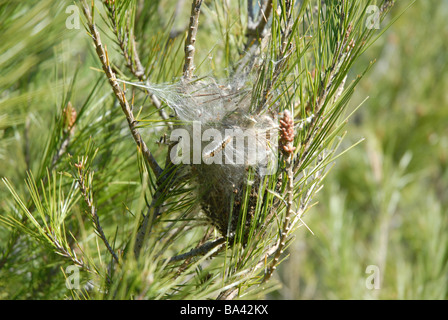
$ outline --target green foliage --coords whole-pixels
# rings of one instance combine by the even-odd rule
[[[366,27],[368,1],[297,1],[295,5],[285,0],[262,2],[270,20],[264,25],[262,12],[249,13],[244,2],[196,1],[201,7],[196,40],[191,40],[194,8],[171,1],[107,1],[76,3],[82,21],[81,29],[68,29],[66,23],[70,1],[60,1],[56,7],[52,1],[0,2],[4,42],[0,56],[2,96],[0,102],[0,148],[2,184],[0,196],[0,291],[4,299],[50,298],[99,299],[222,299],[262,297],[280,287],[269,276],[285,258],[283,250],[296,246],[292,233],[308,238],[308,226],[316,233],[328,227],[334,239],[321,242],[309,237],[306,243],[320,259],[330,260],[334,255],[340,255],[344,264],[325,263],[330,270],[342,270],[343,278],[329,279],[322,266],[313,273],[304,265],[303,271],[309,281],[322,280],[324,289],[332,290],[349,281],[354,288],[364,272],[356,263],[353,238],[360,232],[371,235],[366,225],[358,229],[351,208],[368,208],[368,203],[356,202],[356,197],[376,201],[374,205],[381,213],[381,228],[388,231],[402,191],[410,185],[408,152],[382,163],[389,165],[381,181],[366,186],[373,196],[358,195],[365,179],[352,176],[353,190],[340,191],[334,179],[329,181],[321,206],[329,216],[327,224],[319,225],[308,214],[336,159],[357,142],[346,145],[347,105],[372,63],[364,60],[367,50],[382,32]],[[203,193],[204,166],[173,165],[169,160],[171,146],[164,145],[163,135],[170,135],[173,127],[185,125],[167,96],[195,95],[187,91],[211,78],[217,87],[240,78],[247,79],[243,87],[251,96],[246,118],[259,120],[262,115],[285,119],[284,110],[289,110],[293,118],[292,148],[287,149],[284,140],[278,153],[278,169],[273,175],[259,176],[256,167],[246,167],[234,190],[224,190],[221,203],[210,210],[229,213],[229,228],[221,228],[205,214]],[[427,237],[431,247],[425,258],[439,261],[439,267],[432,275],[446,274],[446,251],[438,252],[437,243]],[[423,225],[442,239],[443,208],[434,205],[433,224]],[[376,263],[384,270],[388,238],[377,239],[381,260]],[[80,287],[70,289],[65,280],[72,280],[72,266],[80,269]],[[389,1],[379,3],[381,23],[385,24]],[[401,294],[408,297],[406,273],[398,281]],[[420,277],[425,278],[430,268],[423,258]],[[145,89],[127,85],[123,81],[143,84]],[[211,188],[206,190],[215,201],[212,178]],[[335,293],[321,295],[327,297],[345,297]],[[186,68],[193,71],[193,79],[185,72]]]

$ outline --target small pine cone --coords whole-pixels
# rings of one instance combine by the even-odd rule
[[[64,131],[72,133],[74,129],[74,125],[76,121],[77,115],[76,109],[72,106],[71,102],[69,101],[66,108],[64,108],[63,113],[63,125]]]
[[[292,154],[295,150],[295,147],[293,146],[294,136],[295,135],[294,130],[294,122],[289,111],[285,110],[283,113],[283,117],[279,120],[280,124],[280,143],[281,151],[286,155]]]

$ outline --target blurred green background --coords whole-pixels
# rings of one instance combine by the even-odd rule
[[[289,248],[290,257],[281,265],[275,279],[282,283],[282,288],[268,295],[271,299],[446,299],[448,295],[448,238],[447,234],[448,180],[447,162],[448,152],[448,68],[447,64],[448,40],[448,1],[433,0],[429,1],[417,0],[364,55],[351,74],[352,80],[370,60],[377,59],[376,64],[358,86],[350,104],[353,109],[368,96],[369,98],[352,118],[342,147],[348,147],[363,138],[363,142],[338,159],[316,199],[318,203],[304,219],[315,235],[304,228],[298,230],[295,240]],[[97,64],[92,58],[85,33],[65,28],[67,1],[56,2],[42,1],[37,5],[30,5],[26,14],[12,9],[5,0],[0,0],[1,9],[0,78],[0,176],[6,176],[21,194],[25,192],[24,178],[28,169],[37,171],[49,131],[48,120],[54,118],[76,68],[81,65],[72,102],[77,107],[84,101],[93,83],[89,66]],[[0,298],[10,297],[22,279],[31,275],[19,275],[14,279],[0,279],[0,287],[7,287],[10,292],[0,292]],[[395,17],[401,14],[412,1],[398,0],[388,19],[380,25],[380,31]],[[2,183],[0,189],[0,212],[12,198]],[[4,246],[11,233],[0,227],[0,243]],[[4,19],[16,15],[18,19]]]

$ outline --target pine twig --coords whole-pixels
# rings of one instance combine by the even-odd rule
[[[191,257],[187,257],[183,262],[177,269],[178,269],[176,273],[176,278],[181,275],[190,264],[193,257],[192,255]],[[213,229],[209,228],[207,232],[205,232],[205,233],[201,240],[197,243],[195,248],[193,249],[196,249],[200,247],[206,243],[206,242],[211,236],[213,232]],[[222,248],[222,245],[221,248],[215,252],[215,254],[219,252]],[[214,247],[210,249],[211,251]]]
[[[253,11],[253,5],[252,0],[248,0],[248,22],[247,29],[246,33],[248,38],[246,44],[246,49],[254,43],[257,38],[262,37],[266,25],[271,13],[272,9],[272,0],[264,0],[264,6],[260,6],[260,8],[258,16],[257,21],[253,21],[254,16]]]
[[[183,75],[184,79],[188,80],[192,78],[194,69],[194,60],[196,36],[198,27],[199,20],[200,8],[203,0],[193,0],[192,3],[191,13],[189,26],[187,38],[185,44],[185,61],[183,69]]]
[[[159,215],[160,207],[155,204],[160,196],[160,192],[156,192],[153,199],[151,204],[149,207],[146,215],[144,215],[143,220],[140,225],[138,230],[134,244],[134,254],[136,259],[138,259],[142,248],[146,238],[150,234],[154,220]]]
[[[119,28],[116,15],[116,3],[105,0],[103,2],[109,12],[109,17],[111,24],[113,30],[115,35],[122,54],[125,60],[126,66],[131,73],[142,82],[146,82],[147,80],[146,71],[141,62],[139,54],[137,50],[136,44],[135,37],[130,35],[127,29],[124,36]],[[172,124],[168,122],[169,118],[164,109],[160,100],[154,94],[147,92],[153,104],[158,110],[159,114],[162,119],[166,121],[170,129],[172,129]],[[126,39],[128,39],[132,47],[131,50],[132,56],[129,54],[127,46]]]
[[[94,228],[98,235],[105,245],[108,251],[109,251],[116,263],[119,263],[119,259],[118,257],[109,243],[106,237],[99,221],[99,217],[97,213],[97,209],[93,201],[92,195],[93,193],[92,188],[90,184],[92,179],[93,173],[88,172],[84,172],[84,165],[82,162],[74,165],[78,170],[78,185],[84,200],[87,205],[89,209],[89,215],[92,221]],[[85,176],[89,175],[89,179],[87,182],[87,186],[86,183]]]
[[[187,259],[194,257],[194,256],[203,255],[209,252],[216,247],[224,243],[227,240],[224,238],[219,238],[219,239],[212,241],[207,242],[200,246],[194,249],[193,249],[186,253],[180,255],[174,256],[169,259],[169,263],[170,263]]]
[[[239,288],[237,287],[232,287],[222,292],[221,292],[217,298],[217,300],[232,300],[237,296]],[[266,265],[265,264],[265,260],[264,258],[256,264],[253,268],[247,270],[243,273],[240,274],[241,277],[247,274],[252,273]],[[279,247],[279,243],[277,245],[270,247],[265,251],[264,256],[264,257],[268,257],[275,253]]]
[[[293,156],[295,148],[293,145],[294,137],[294,121],[289,111],[285,110],[283,114],[283,117],[280,121],[280,127],[281,137],[280,142],[281,150],[285,157],[287,176],[286,197],[287,204],[286,205],[286,211],[282,227],[278,246],[274,255],[271,265],[268,269],[263,280],[264,283],[269,280],[276,268],[280,257],[283,252],[290,229],[290,221],[293,210],[292,211],[294,182],[293,167]]]
[[[115,35],[122,54],[125,60],[126,67],[130,70],[133,75],[140,79],[145,76],[145,72],[144,68],[141,63],[138,52],[136,50],[136,45],[134,36],[130,36],[128,28],[126,28],[124,35],[118,24],[117,18],[116,3],[105,0],[103,2],[108,11],[112,29]],[[131,50],[132,56],[129,54],[127,46],[127,39],[131,45]]]
[[[260,6],[260,10],[258,16],[258,22],[254,22],[253,0],[248,0],[247,5],[248,16],[248,20],[246,34],[247,39],[244,45],[244,53],[242,58],[239,62],[235,70],[235,74],[242,74],[244,69],[248,73],[253,68],[254,62],[258,49],[258,45],[260,45],[261,41],[256,41],[261,37],[265,38],[268,33],[266,30],[267,21],[269,20],[272,12],[272,0],[266,0],[264,8]]]
[[[83,0],[83,10],[84,14],[87,19],[87,26],[94,43],[95,48],[103,69],[107,77],[115,95],[118,100],[125,115],[133,138],[138,147],[140,148],[147,162],[156,176],[158,177],[163,171],[142,138],[137,128],[137,122],[135,119],[130,106],[126,98],[124,91],[122,90],[110,65],[107,51],[103,46],[98,32],[87,4]]]

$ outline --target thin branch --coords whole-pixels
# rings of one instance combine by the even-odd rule
[[[123,35],[122,29],[119,26],[117,20],[117,15],[115,2],[111,3],[104,1],[104,4],[108,10],[109,14],[109,19],[111,23],[111,26],[117,39],[118,44],[121,50],[122,54],[125,59],[126,66],[131,72],[134,75],[141,80],[145,75],[145,71],[142,65],[137,51],[136,50],[136,45],[134,35],[130,36],[129,28],[126,25],[126,29]],[[128,40],[132,47],[131,49],[132,57],[129,53],[128,48]]]
[[[105,0],[103,2],[109,12],[109,19],[111,23],[112,28],[116,36],[118,44],[120,48],[125,61],[126,66],[132,74],[136,77],[142,82],[146,82],[147,80],[146,71],[142,64],[137,50],[135,38],[132,34],[131,36],[127,27],[124,36],[118,26],[116,14],[116,3]],[[160,115],[167,123],[170,129],[172,129],[172,125],[169,121],[168,123],[169,117],[164,110],[161,102],[154,94],[147,92],[153,104],[158,110]],[[132,47],[131,50],[132,56],[128,53],[127,42],[128,38]]]
[[[193,257],[187,257],[183,262],[178,268],[177,272],[176,273],[176,278],[181,275],[190,264]],[[207,232],[204,233],[204,235],[201,240],[197,243],[196,248],[198,248],[206,243],[206,241],[211,237],[214,228],[208,228]],[[215,253],[215,254],[221,251],[219,250],[218,249]],[[182,225],[182,229],[184,229],[183,227]]]
[[[192,78],[194,69],[194,60],[196,36],[198,27],[199,20],[200,8],[203,0],[193,0],[192,3],[191,13],[190,20],[187,37],[184,48],[185,52],[185,60],[183,70],[183,75],[184,79],[188,80]]]
[[[248,39],[247,43],[246,48],[251,45],[254,41],[256,39],[263,36],[264,30],[270,16],[272,9],[272,0],[265,0],[263,8],[260,4],[260,10],[256,22],[253,21],[254,17],[253,12],[253,7],[252,0],[248,0],[248,16],[247,35]]]
[[[160,206],[157,206],[156,203],[160,197],[160,193],[156,192],[146,215],[144,215],[143,220],[141,224],[138,229],[134,245],[134,254],[136,259],[138,259],[145,240],[150,233],[155,219],[159,214],[160,210]]]
[[[164,187],[164,182],[171,176],[172,170],[176,169],[170,158],[171,150],[177,143],[176,142],[169,145],[168,150],[166,157],[165,164],[165,169],[166,173],[163,175],[159,175],[158,179],[159,183],[158,184],[159,186],[155,192],[151,203],[149,207],[146,215],[144,215],[143,220],[140,225],[137,233],[134,245],[134,254],[137,259],[139,256],[145,240],[151,232],[152,227],[155,220],[160,214],[160,208],[163,202],[159,200],[166,192],[166,191],[174,182],[177,178],[176,177],[166,185]]]
[[[247,274],[252,273],[261,268],[265,266],[265,258],[269,257],[276,252],[279,246],[279,244],[276,245],[268,248],[267,249],[264,253],[263,258],[253,267],[240,274],[240,278]],[[221,292],[217,298],[217,300],[232,300],[236,297],[238,293],[239,287],[232,287],[222,292]]]
[[[290,229],[291,226],[290,221],[293,210],[292,211],[294,185],[293,164],[293,158],[295,147],[293,146],[294,136],[294,121],[288,110],[284,110],[283,118],[280,121],[281,138],[280,140],[282,151],[285,156],[287,176],[286,197],[286,211],[281,231],[278,247],[276,251],[270,267],[268,269],[263,280],[264,283],[269,280],[276,268],[280,257],[283,252]]]
[[[96,207],[93,201],[91,181],[94,174],[89,172],[84,172],[83,164],[82,162],[79,164],[75,164],[75,166],[78,170],[78,185],[84,200],[87,205],[89,209],[89,215],[92,221],[94,228],[98,235],[105,245],[107,249],[110,253],[114,259],[116,263],[119,263],[119,259],[118,257],[109,243],[106,237],[99,221],[99,216],[98,216]],[[86,184],[85,176],[89,176],[89,179]]]
[[[184,260],[191,258],[195,256],[204,255],[206,254],[216,247],[224,243],[227,240],[224,238],[219,238],[219,239],[212,241],[207,242],[200,246],[194,249],[193,249],[186,253],[172,257],[169,259],[169,263]]]
[[[258,15],[258,23],[254,22],[253,0],[248,0],[247,5],[248,16],[248,20],[246,34],[247,38],[244,47],[244,55],[238,64],[235,70],[235,74],[241,74],[243,71],[249,73],[253,66],[258,49],[258,45],[262,42],[256,40],[260,40],[260,37],[265,37],[268,33],[265,29],[268,21],[272,12],[272,0],[265,0],[263,8],[260,4],[260,11]]]
[[[158,177],[163,171],[148,148],[141,136],[137,128],[137,122],[135,119],[129,104],[126,98],[124,91],[122,90],[110,65],[107,50],[103,46],[98,32],[94,23],[89,9],[84,0],[83,2],[83,12],[87,19],[87,26],[94,43],[95,48],[103,69],[107,77],[115,95],[118,100],[125,115],[133,138],[137,145],[141,150],[147,162],[156,176]]]

